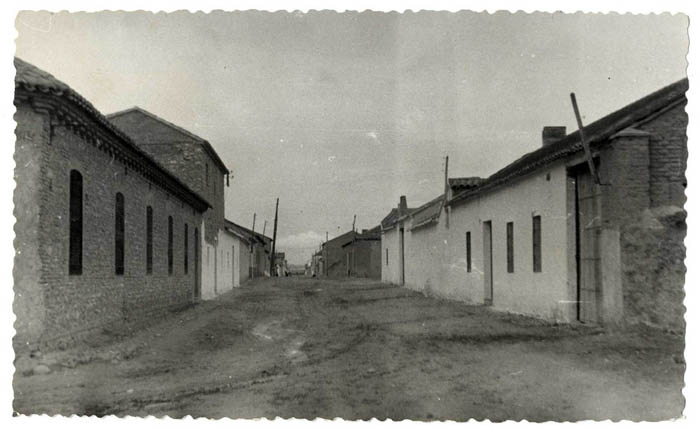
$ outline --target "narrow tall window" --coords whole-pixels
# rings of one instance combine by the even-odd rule
[[[542,263],[541,230],[541,216],[533,216],[533,272],[542,272]]]
[[[386,254],[385,260],[386,258],[386,262],[385,263],[387,267],[389,263],[389,255],[388,250],[390,249],[386,248],[385,251],[385,256]]]
[[[83,225],[83,184],[82,175],[76,170],[70,170],[70,177],[69,204],[69,275],[80,275],[82,272],[82,247]]]
[[[207,162],[205,165],[205,179],[206,185],[208,188],[209,184],[209,166]]]
[[[508,222],[507,225],[507,273],[514,273],[514,260],[513,237],[513,222]]]
[[[472,270],[472,265],[471,244],[471,232],[466,232],[466,256],[467,272],[471,272]]]
[[[172,216],[168,216],[168,246],[167,250],[168,266],[168,274],[173,274],[173,220]]]
[[[124,198],[122,193],[116,193],[115,210],[115,275],[124,275],[124,251],[125,247],[124,238],[124,229],[125,225],[124,212]]]
[[[188,226],[185,222],[184,227],[184,273],[187,274],[188,272]]]
[[[146,221],[146,270],[147,274],[151,274],[153,270],[153,211],[151,206],[147,206]]]

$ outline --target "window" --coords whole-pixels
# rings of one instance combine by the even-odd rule
[[[209,184],[209,166],[207,162],[205,165],[205,179],[206,185],[208,188]]]
[[[533,228],[533,272],[541,272],[542,268],[541,227],[541,216],[534,216],[532,228]]]
[[[78,275],[82,274],[82,246],[83,224],[83,182],[81,173],[76,170],[70,170],[70,177],[69,204],[69,275]]]
[[[386,248],[385,251],[386,258],[385,256],[386,262],[385,261],[387,267],[389,263],[389,255],[388,250],[390,249]]]
[[[124,252],[125,248],[124,244],[124,229],[125,225],[124,212],[124,198],[122,193],[116,193],[115,210],[115,275],[124,275]]]
[[[173,274],[173,220],[172,216],[168,216],[168,246],[167,250],[168,264],[168,274]]]
[[[513,237],[513,222],[508,222],[507,225],[507,273],[514,273],[514,260]]]
[[[151,274],[153,269],[153,211],[151,206],[148,206],[146,216],[146,270],[147,274]]]
[[[466,232],[466,258],[467,272],[471,272],[472,270],[472,265],[471,244],[471,232]]]
[[[186,222],[184,225],[184,263],[183,265],[184,269],[184,273],[187,274],[188,272],[188,225]]]

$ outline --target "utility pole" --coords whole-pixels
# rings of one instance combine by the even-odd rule
[[[324,275],[327,276],[328,274],[328,260],[327,255],[328,231],[326,231],[326,234],[325,241],[322,245],[323,255],[323,261]]]
[[[267,219],[266,221],[265,219],[264,224],[262,235],[264,236],[265,234]]]
[[[279,198],[277,198],[276,201],[275,215],[274,224],[273,234],[271,262],[270,263],[270,273],[272,274],[274,271],[274,266],[276,257],[275,253],[276,249],[276,238],[277,230],[278,216],[278,212]]]
[[[446,156],[445,159],[444,183],[444,188],[443,205],[445,212],[446,227],[449,228],[449,209],[446,204],[448,200],[449,190],[450,190],[449,185],[448,170],[449,156]]]
[[[596,185],[601,185],[600,179],[594,163],[589,144],[584,132],[584,128],[579,110],[577,103],[575,94],[572,92],[570,96],[574,112],[579,130],[579,134],[581,142],[589,169],[594,181]]]
[[[253,220],[252,231],[254,234],[255,230],[256,216],[256,213],[254,213]]]
[[[251,273],[250,277],[253,278],[254,274],[256,274],[257,264],[257,259],[255,255],[255,249],[256,245],[255,243],[256,239],[255,234],[255,230],[256,214],[254,211],[252,228],[253,238],[252,236],[253,241],[250,248],[250,267]]]
[[[352,226],[352,230],[354,233],[355,229],[356,215],[355,213],[353,220]]]

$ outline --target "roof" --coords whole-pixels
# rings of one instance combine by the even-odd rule
[[[330,243],[342,242],[344,244],[348,242],[353,240],[355,235],[357,234],[356,232],[351,230],[323,243],[323,247]]]
[[[50,74],[15,56],[14,63],[16,69],[15,84],[15,98],[20,91],[43,94],[56,99],[67,102],[76,107],[83,114],[90,118],[107,131],[114,139],[121,149],[120,153],[131,162],[143,167],[148,172],[151,179],[198,210],[202,211],[211,206],[208,201],[191,189],[176,176],[171,173],[140,148],[131,138],[116,127],[86,99],[67,85]]]
[[[265,236],[259,232],[255,232],[251,230],[233,222],[227,219],[224,219],[225,227],[235,234],[244,236],[248,241],[255,241],[261,244],[265,245],[269,244],[273,240],[269,237]]]
[[[462,177],[458,178],[449,178],[448,181],[450,188],[471,188],[479,185],[486,179],[479,177]]]
[[[584,127],[584,131],[592,147],[606,141],[616,133],[626,128],[634,126],[645,119],[668,108],[686,101],[685,93],[688,89],[689,84],[686,78],[665,87],[634,102]],[[477,187],[463,191],[454,196],[447,204],[451,205],[463,201],[523,176],[539,168],[549,165],[558,160],[582,152],[583,148],[578,130],[559,140],[525,155],[495,173],[486,179]]]
[[[228,169],[217,153],[208,141],[187,130],[168,121],[148,111],[137,106],[120,111],[108,114],[106,116],[110,121],[114,121],[116,118],[130,114],[140,114],[159,122],[184,135],[198,143],[202,144],[205,150],[223,172],[228,173]]]
[[[411,213],[413,220],[411,229],[415,229],[437,222],[441,213],[444,201],[444,194],[443,194],[428,202]]]
[[[398,222],[399,218],[398,208],[393,208],[389,213],[380,223],[381,229],[385,229],[390,228]],[[404,216],[410,215],[416,208],[408,208]]]

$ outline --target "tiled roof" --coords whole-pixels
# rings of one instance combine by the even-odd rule
[[[245,237],[249,242],[252,240],[256,241],[265,245],[269,244],[272,240],[271,238],[264,235],[258,232],[254,232],[251,230],[235,223],[227,219],[224,219],[225,227],[236,233]]]
[[[153,173],[153,179],[200,211],[212,206],[202,197],[192,190],[177,177],[158,164],[152,157],[145,152],[127,135],[117,128],[87,100],[67,85],[50,74],[15,56],[14,63],[16,69],[15,84],[16,92],[20,90],[43,93],[68,102],[78,107],[82,112],[107,130],[119,143],[122,149],[141,165]]]
[[[688,79],[682,79],[618,110],[584,127],[585,134],[592,146],[602,143],[616,133],[626,128],[634,126],[646,118],[671,106],[685,101],[685,93],[689,87]],[[447,204],[451,205],[466,200],[516,179],[537,169],[550,164],[557,160],[583,151],[578,130],[558,141],[542,147],[523,156],[487,178],[477,187],[463,191],[454,196]]]
[[[440,195],[412,212],[411,216],[413,221],[411,229],[416,229],[428,225],[437,221],[442,210],[444,199],[444,195]]]
[[[394,207],[390,212],[380,223],[381,229],[386,229],[391,227],[395,225],[399,219],[398,213],[398,209]],[[410,215],[416,208],[408,208],[404,216]]]
[[[143,115],[161,123],[199,143],[202,144],[206,151],[211,157],[217,165],[223,172],[228,173],[229,171],[217,153],[208,141],[193,133],[158,116],[148,111],[137,106],[120,111],[107,114],[106,116],[110,121],[114,121],[118,117],[134,113]],[[137,138],[142,137],[137,135]]]
[[[480,185],[485,179],[478,177],[463,177],[459,178],[449,178],[448,181],[450,188],[471,188]]]

